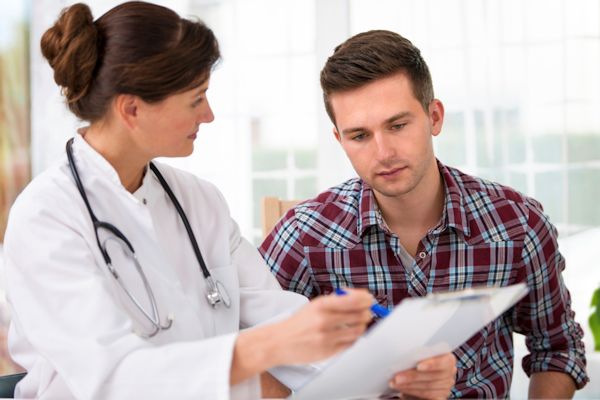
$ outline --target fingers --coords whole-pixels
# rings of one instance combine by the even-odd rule
[[[417,364],[417,370],[420,371],[435,371],[433,370],[445,371],[454,375],[456,372],[456,358],[453,353],[447,353],[442,355],[430,358],[422,361]]]
[[[342,311],[353,312],[363,310],[367,310],[375,301],[372,295],[365,289],[351,289],[349,288],[344,290],[348,293],[342,296],[336,295],[331,295],[321,296],[313,301],[319,301],[325,309],[338,312],[344,312]]]
[[[448,398],[451,390],[455,383],[456,367],[456,359],[452,353],[448,353],[441,356],[433,357],[419,363],[416,368],[398,373],[390,381],[388,385],[406,395],[429,399]]]
[[[336,330],[340,328],[352,327],[353,326],[362,326],[366,328],[367,324],[371,321],[372,315],[367,309],[366,311],[348,312],[329,313],[325,315],[326,321],[326,325],[325,329],[327,330],[331,329]]]
[[[400,392],[403,396],[413,396],[422,399],[446,399],[450,396],[452,387],[454,386],[454,379],[446,379],[446,380],[427,383],[423,382],[417,383],[405,382],[401,384],[390,383],[390,387]]]
[[[321,296],[313,300],[310,305],[316,315],[316,323],[325,330],[334,330],[339,328],[358,325],[365,326],[371,321],[372,315],[370,311],[370,307],[374,300],[372,296],[366,290],[360,289],[348,289],[348,294],[343,296],[331,295]]]
[[[406,386],[410,385],[414,387],[441,387],[448,382],[453,382],[455,377],[443,372],[419,372],[413,369],[411,370],[405,371],[394,376],[391,380],[395,385],[402,385]]]
[[[402,399],[415,399],[424,400],[422,399],[431,400],[445,400],[449,398],[451,394],[449,391],[438,391],[434,390],[416,391],[412,391],[408,390],[406,391],[402,391],[401,396]]]
[[[443,375],[441,376],[435,376],[428,380],[427,379],[421,380],[406,380],[394,378],[390,382],[390,387],[391,387],[403,393],[409,393],[413,394],[418,391],[443,391],[444,393],[448,393],[454,385],[455,379]]]
[[[284,364],[299,364],[317,361],[331,356],[349,347],[364,333],[371,318],[370,306],[374,300],[367,290],[356,290],[348,289],[347,295],[341,296],[321,296],[315,299],[288,318],[278,323],[274,342],[280,343],[277,361]]]
[[[334,331],[331,331],[328,333],[329,339],[324,343],[332,347],[330,355],[336,354],[349,348],[363,335],[366,330],[366,325],[359,325],[355,326],[351,326],[341,327]]]
[[[365,331],[367,327],[363,324],[359,325],[347,326],[342,325],[332,332],[333,338],[337,343],[344,344],[350,344],[357,340]]]
[[[335,344],[352,343],[366,331],[368,322],[372,318],[368,312],[361,312],[359,313],[332,314],[322,315],[318,314],[313,316],[311,322],[312,328],[312,332],[323,334],[323,342]]]

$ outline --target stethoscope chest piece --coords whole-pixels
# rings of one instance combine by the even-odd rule
[[[137,332],[141,337],[151,338],[161,331],[170,329],[174,319],[172,315],[167,316],[166,322],[161,322],[157,302],[149,281],[140,264],[131,243],[123,233],[113,225],[107,222],[101,221],[97,218],[92,209],[79,175],[75,162],[72,149],[73,139],[69,139],[66,146],[66,150],[69,166],[78,190],[85,204],[93,224],[97,243],[109,271],[128,298],[141,313],[145,320],[151,324],[150,332]],[[151,161],[149,166],[172,202],[188,234],[193,249],[207,284],[207,299],[210,305],[215,309],[220,303],[229,308],[232,303],[225,287],[220,281],[214,280],[204,261],[197,242],[186,215],[178,200],[168,184],[156,166]],[[149,311],[142,304],[132,293],[122,279],[114,266],[108,251],[108,244],[117,245],[123,253],[127,255],[127,259],[134,264],[135,271],[139,276],[147,295],[150,304]],[[101,228],[113,236],[101,241],[98,232]]]
[[[231,301],[227,291],[223,284],[218,280],[214,280],[212,276],[208,276],[205,280],[207,285],[207,292],[206,296],[209,303],[215,309],[221,302],[225,307],[230,308],[231,304]]]

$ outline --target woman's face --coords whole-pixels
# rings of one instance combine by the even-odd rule
[[[157,157],[176,157],[187,156],[192,153],[200,124],[213,122],[214,116],[206,95],[209,84],[209,78],[199,86],[184,92],[172,95],[157,103],[147,103],[142,101],[138,103],[138,122],[134,135],[134,140],[151,159]]]

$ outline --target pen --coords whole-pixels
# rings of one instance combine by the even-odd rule
[[[373,314],[380,318],[383,318],[389,315],[390,311],[386,308],[380,305],[380,304],[375,303],[371,305],[370,310],[371,310]],[[347,292],[340,288],[336,288],[335,290],[335,294],[338,295],[345,295],[348,293]]]

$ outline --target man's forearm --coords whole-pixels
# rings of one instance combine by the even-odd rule
[[[568,375],[561,372],[550,371],[546,372],[532,373],[530,380],[528,397],[531,399],[539,399],[550,398],[557,399],[572,398],[576,389],[573,379]]]

